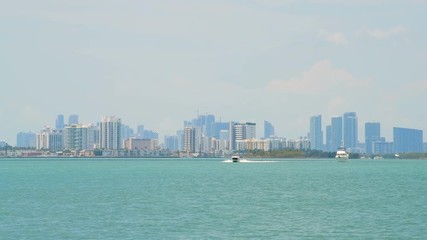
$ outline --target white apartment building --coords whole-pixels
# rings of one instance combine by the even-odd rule
[[[106,116],[101,119],[100,128],[99,138],[100,140],[100,148],[102,149],[115,150],[120,149],[122,148],[121,129],[121,119],[114,116]]]

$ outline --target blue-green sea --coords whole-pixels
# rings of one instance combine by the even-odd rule
[[[17,159],[0,159],[0,239],[427,239],[427,160],[353,160],[342,163],[332,160],[283,160],[265,161],[261,160],[245,163],[226,163],[216,159]]]

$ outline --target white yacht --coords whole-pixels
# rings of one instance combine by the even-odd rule
[[[338,148],[338,150],[337,150],[335,158],[339,161],[347,161],[349,158],[349,153],[346,152],[345,148]]]

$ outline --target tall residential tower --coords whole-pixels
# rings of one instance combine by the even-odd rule
[[[323,136],[321,120],[321,115],[316,115],[318,116],[314,116],[310,117],[310,134],[309,138],[310,138],[311,149],[320,150],[324,149],[323,148]]]

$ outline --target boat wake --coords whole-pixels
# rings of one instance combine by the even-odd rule
[[[224,160],[223,163],[274,163],[278,161],[262,160],[254,160],[240,159],[239,162],[233,162],[232,160],[228,159],[229,160]]]

